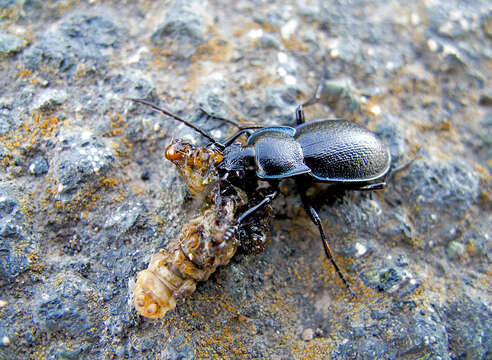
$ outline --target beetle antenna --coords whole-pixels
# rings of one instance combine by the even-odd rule
[[[192,124],[186,120],[152,103],[142,99],[130,98],[132,101],[146,105],[150,107],[154,110],[162,113],[173,118],[174,119],[184,124],[199,133],[210,141],[215,145],[222,149],[225,147],[207,133],[198,127]]]

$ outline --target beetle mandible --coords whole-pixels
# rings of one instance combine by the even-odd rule
[[[210,146],[214,146],[223,156],[223,160],[216,166],[222,181],[226,181],[248,192],[256,191],[259,179],[270,183],[272,191],[257,204],[253,206],[239,216],[235,224],[223,236],[229,239],[239,230],[246,219],[275,198],[278,193],[278,184],[280,180],[293,177],[304,207],[313,222],[317,226],[326,256],[332,263],[337,273],[353,297],[356,297],[335,260],[318,213],[306,193],[307,189],[316,182],[328,183],[344,190],[370,191],[384,188],[391,174],[407,167],[413,160],[392,170],[391,156],[388,148],[375,134],[364,127],[350,120],[332,119],[322,119],[306,122],[304,108],[319,101],[321,92],[321,83],[314,96],[308,101],[298,106],[295,112],[296,126],[279,126],[265,127],[257,125],[242,127],[233,121],[212,115],[203,110],[209,116],[232,124],[240,128],[235,134],[222,143],[201,129],[178,116],[143,99],[131,99],[134,101],[148,106],[192,128],[210,141]],[[247,137],[247,142],[244,146],[236,140],[243,135]]]

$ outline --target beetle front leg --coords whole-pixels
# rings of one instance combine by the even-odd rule
[[[300,185],[298,180],[297,183],[303,204],[307,213],[309,214],[314,224],[318,227],[326,256],[334,266],[335,270],[342,281],[350,293],[352,298],[356,297],[348,282],[345,278],[342,272],[335,261],[333,253],[324,233],[320,217],[314,207],[309,200],[306,194],[306,188],[304,185]]]

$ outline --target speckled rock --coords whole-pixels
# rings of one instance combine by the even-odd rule
[[[88,309],[81,305],[87,302],[87,296],[80,284],[72,278],[72,281],[60,284],[60,288],[56,293],[52,293],[47,289],[38,289],[36,295],[37,299],[33,311],[34,324],[47,330],[55,332],[61,332],[70,336],[85,333],[92,327],[89,318]]]
[[[112,228],[117,227],[121,231],[126,231],[130,229],[135,223],[138,218],[145,210],[145,206],[140,203],[126,203],[121,206],[113,213],[111,217],[107,219],[104,225],[105,228]]]
[[[180,0],[176,0],[165,14],[164,20],[153,33],[151,38],[153,43],[158,45],[175,56],[184,58],[188,58],[193,55],[196,51],[197,46],[205,41],[205,29],[207,24],[204,16],[206,10],[201,2],[194,0],[190,1]]]
[[[25,219],[20,205],[17,199],[18,194],[13,187],[4,184],[0,184],[0,283],[4,285],[16,278],[19,274],[27,270],[31,264],[28,256],[31,251],[29,244],[27,230],[24,224]]]
[[[2,34],[15,35],[14,43],[0,41],[8,49],[0,68],[0,305],[0,359],[319,359],[489,359],[491,351],[491,286],[492,240],[490,235],[491,153],[490,69],[492,29],[492,9],[488,0],[347,1],[331,2],[319,0],[205,2],[179,0],[167,2],[148,1],[0,0]],[[351,119],[377,133],[390,148],[394,167],[418,155],[409,167],[390,177],[383,191],[356,192],[317,183],[309,190],[338,264],[357,297],[352,300],[325,257],[318,231],[302,207],[294,181],[282,180],[265,246],[253,254],[241,245],[230,263],[215,272],[161,321],[150,321],[135,314],[131,290],[137,273],[148,266],[151,255],[174,240],[185,224],[202,210],[203,198],[192,198],[174,166],[162,156],[171,139],[181,138],[205,146],[208,141],[169,117],[128,99],[145,98],[205,129],[220,140],[232,136],[236,128],[201,111],[240,122],[247,121],[272,126],[294,124],[296,106],[308,101],[322,83],[320,102],[305,108],[307,120],[340,117]]]
[[[412,165],[407,174],[402,181],[402,185],[409,195],[411,201],[424,208],[434,207],[436,209],[458,215],[461,215],[478,199],[480,187],[480,180],[475,171],[468,165],[464,163],[453,161],[445,163],[431,164],[427,162],[419,161]],[[431,206],[421,206],[425,203]]]
[[[117,41],[120,34],[118,29],[112,21],[107,18],[101,16],[87,15],[74,15],[62,23],[53,30],[49,30],[43,35],[23,53],[23,62],[26,67],[32,69],[38,69],[44,64],[52,65],[56,69],[63,71],[67,71],[73,67],[77,68],[82,65],[86,68],[99,68],[104,65],[107,61],[112,47],[117,45]]]
[[[47,111],[52,110],[55,106],[63,104],[67,100],[68,94],[63,90],[47,89],[40,94],[35,100],[32,109],[34,110]]]
[[[79,129],[75,131],[68,131],[61,134],[59,144],[59,149],[57,153],[57,157],[53,159],[54,167],[54,175],[57,186],[57,195],[58,199],[64,202],[69,202],[72,198],[83,186],[89,182],[95,181],[99,177],[103,176],[114,164],[115,157],[112,149],[100,142],[89,130]]]
[[[32,174],[36,176],[39,176],[47,173],[49,169],[47,161],[41,156],[37,156],[32,162],[29,166],[28,171]]]
[[[10,55],[16,53],[17,53],[27,46],[27,41],[23,39],[13,35],[2,33],[0,33],[0,56]]]

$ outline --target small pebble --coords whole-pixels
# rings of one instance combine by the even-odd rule
[[[1,341],[2,346],[6,346],[5,347],[10,345],[10,340],[7,336],[3,336],[2,339],[2,343]]]
[[[314,332],[313,329],[309,328],[308,328],[304,330],[301,337],[303,338],[301,339],[305,341],[309,341],[313,340],[314,336]]]
[[[6,300],[0,299],[0,309],[1,309],[7,306],[8,305],[8,301]]]
[[[465,247],[461,242],[452,240],[454,241],[449,242],[447,246],[446,251],[448,258],[452,260],[460,258],[465,252]]]

